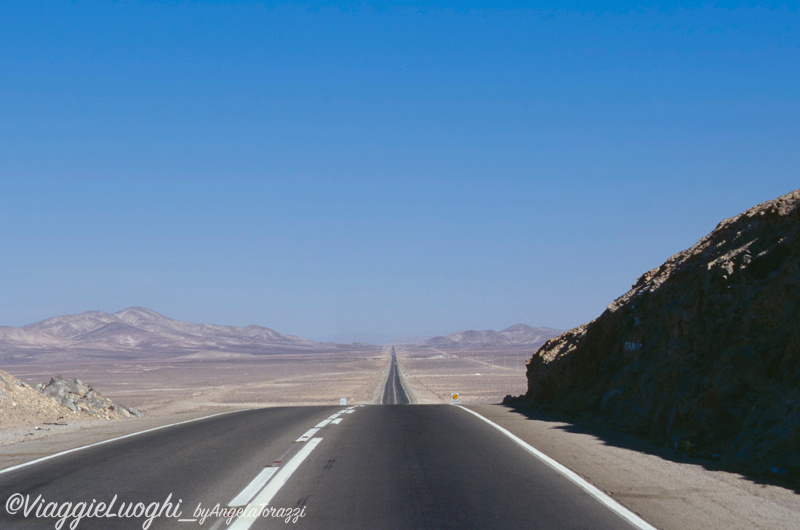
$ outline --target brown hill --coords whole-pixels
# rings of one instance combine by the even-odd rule
[[[627,293],[613,302],[595,321],[569,331],[545,343],[527,364],[528,391],[525,397],[531,404],[601,422],[701,456],[712,457],[749,472],[778,475],[800,486],[800,189],[720,223],[713,232],[689,249],[670,258],[665,264],[644,274]]]
[[[417,345],[419,347],[443,349],[488,348],[518,346],[536,347],[544,343],[546,339],[556,336],[560,331],[545,327],[534,327],[523,324],[517,324],[500,331],[488,330],[477,331],[473,330],[464,331],[448,335],[431,338]]]
[[[315,342],[291,335],[282,334],[265,327],[254,325],[243,327],[191,323],[172,319],[146,308],[132,307],[113,314],[96,311],[55,317],[21,327],[0,326],[0,363],[15,363],[58,359],[63,360],[90,357],[94,358],[149,357],[176,357],[209,350],[256,355],[293,352],[328,351],[347,349],[374,349],[378,347],[366,345],[345,345]]]

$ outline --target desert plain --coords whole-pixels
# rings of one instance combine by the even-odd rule
[[[121,405],[138,409],[148,416],[203,410],[255,407],[334,404],[344,397],[349,403],[375,404],[380,402],[380,393],[390,358],[391,347],[361,350],[309,352],[262,355],[204,352],[175,359],[138,359],[124,360],[98,359],[79,361],[28,362],[21,364],[4,364],[4,369],[32,386],[58,375],[68,378],[78,378],[90,384],[104,396]],[[516,348],[502,349],[436,350],[397,345],[396,350],[404,384],[414,403],[448,403],[452,392],[459,392],[459,401],[466,404],[497,404],[508,394],[520,395],[526,391],[524,364],[531,349]]]

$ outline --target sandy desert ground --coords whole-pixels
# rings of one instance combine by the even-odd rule
[[[524,394],[527,389],[527,381],[525,375],[525,361],[531,356],[532,348],[516,347],[508,347],[504,349],[481,349],[441,350],[403,346],[397,346],[396,351],[405,385],[414,403],[445,403],[450,402],[451,393],[459,393],[459,402],[466,404],[499,404],[507,394],[516,395]]]
[[[92,385],[102,394],[123,406],[136,408],[148,415],[160,415],[197,410],[284,405],[305,405],[339,403],[340,398],[347,398],[349,403],[378,403],[390,353],[389,347],[382,350],[281,354],[259,356],[230,354],[202,355],[170,360],[97,360],[78,362],[29,363],[3,366],[5,370],[31,385],[46,382],[54,375],[80,379]],[[524,363],[530,352],[522,349],[446,351],[397,346],[397,355],[405,385],[414,403],[449,403],[451,392],[459,392],[463,404],[498,404],[506,394],[524,394],[526,387]]]
[[[388,351],[369,351],[258,355],[198,355],[191,359],[132,361],[105,361],[12,365],[4,365],[4,369],[31,385],[47,381],[54,375],[80,379],[90,384],[103,395],[124,406],[139,409],[146,415],[161,415],[187,411],[279,405],[338,404],[340,398],[347,398],[349,402],[370,403],[389,359]]]
[[[125,407],[132,407],[144,413],[144,418],[120,420],[131,428],[144,419],[157,422],[177,414],[195,415],[241,408],[292,405],[338,404],[343,397],[351,404],[380,404],[392,347],[380,349],[353,351],[336,351],[254,355],[208,352],[170,359],[142,359],[30,362],[3,365],[3,369],[32,386],[58,375],[79,379],[91,385],[104,396]],[[459,392],[461,404],[497,404],[507,395],[525,393],[524,363],[530,352],[524,349],[448,351],[398,346],[396,350],[404,384],[413,403],[450,403],[451,392]],[[0,410],[0,445],[47,437],[58,432],[79,431],[92,425],[112,422],[82,417],[67,412],[31,417]]]

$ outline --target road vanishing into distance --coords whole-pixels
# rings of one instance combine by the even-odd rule
[[[636,528],[637,521],[624,518],[563,473],[542,461],[491,423],[463,407],[454,405],[360,406],[268,407],[225,413],[155,429],[0,471],[0,528],[170,529],[273,528],[356,529],[480,528],[518,529]],[[382,403],[409,402],[399,378],[396,358],[393,354]]]
[[[401,382],[396,355],[394,347],[392,347],[390,370],[385,387],[381,403],[385,405],[398,404],[409,404],[410,400]]]

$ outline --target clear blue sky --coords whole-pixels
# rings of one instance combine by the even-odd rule
[[[0,3],[0,325],[21,325],[60,314],[142,305],[181,320],[239,325],[257,324],[314,339],[386,341],[406,335],[434,335],[466,329],[500,329],[518,322],[566,329],[594,318],[642,274],[711,231],[719,221],[800,186],[800,15],[797,2],[684,2],[665,4],[590,2],[438,2],[393,4],[368,2],[53,2]]]

